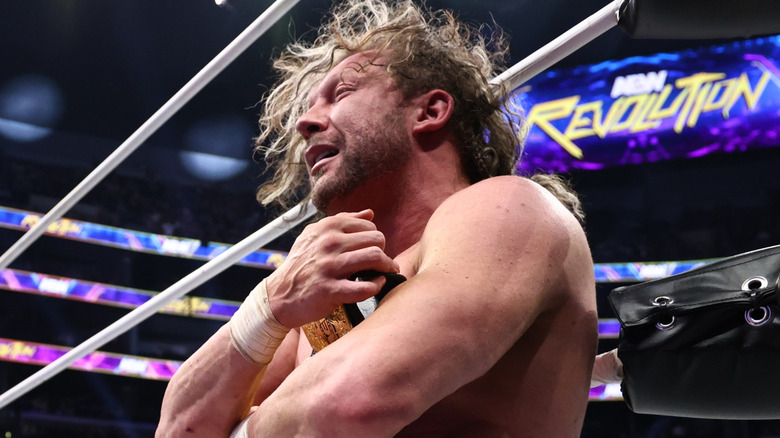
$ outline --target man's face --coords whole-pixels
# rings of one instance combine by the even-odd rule
[[[368,181],[382,177],[399,168],[408,161],[411,146],[408,125],[408,108],[402,95],[382,66],[371,64],[381,64],[382,58],[375,59],[374,55],[360,53],[349,57],[336,66],[310,93],[310,110],[298,120],[297,129],[306,138],[307,149],[305,154],[314,204],[324,212],[334,199],[345,198]]]

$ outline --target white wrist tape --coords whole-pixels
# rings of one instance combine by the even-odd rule
[[[231,433],[229,438],[249,438],[248,431],[248,422],[251,415],[243,420],[235,427]]]
[[[622,362],[619,358],[617,349],[614,349],[607,352],[597,355],[596,358],[591,379],[591,388],[605,384],[620,383],[623,379],[624,375]]]
[[[279,323],[272,314],[266,288],[266,281],[265,279],[255,287],[230,320],[230,334],[232,345],[250,362],[263,367],[270,362],[274,353],[290,329]]]

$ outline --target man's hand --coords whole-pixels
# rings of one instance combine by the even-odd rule
[[[384,253],[385,238],[372,221],[374,214],[370,209],[355,213],[341,213],[307,226],[294,243],[285,262],[267,278],[267,291],[273,314],[280,323],[288,327],[296,327],[327,316],[340,304],[359,302],[377,294],[385,283],[383,275],[367,281],[351,281],[349,277],[359,271],[399,272],[399,265]]]
[[[618,383],[622,382],[623,376],[623,366],[617,354],[617,348],[596,356],[591,379],[591,387],[594,387],[611,383]]]

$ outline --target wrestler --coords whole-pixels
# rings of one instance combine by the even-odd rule
[[[490,42],[445,11],[430,12],[406,0],[389,5],[381,0],[348,0],[336,7],[314,43],[294,43],[275,64],[282,78],[267,97],[258,141],[277,173],[258,195],[263,202],[289,202],[304,189],[327,217],[305,228],[293,245],[285,262],[254,289],[234,317],[181,366],[166,390],[157,436],[250,437],[579,437],[584,416],[597,340],[597,319],[593,267],[585,235],[577,218],[564,204],[576,211],[577,198],[551,176],[540,179],[549,190],[526,178],[512,175],[522,131],[513,110],[502,105],[503,90],[490,88],[487,79],[496,75],[504,45],[499,33]],[[367,318],[315,354],[300,327],[328,316],[343,303],[357,303],[376,295],[387,281],[384,275],[353,282],[349,277],[362,270],[401,274],[407,279],[391,290]]]

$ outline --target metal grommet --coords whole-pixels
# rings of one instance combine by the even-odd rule
[[[660,296],[653,299],[652,304],[655,306],[665,306],[674,302],[675,301],[671,298],[667,296]]]
[[[760,276],[756,276],[747,279],[743,283],[741,287],[741,291],[751,291],[760,289],[764,288],[768,286],[768,282],[766,278]]]
[[[664,331],[672,329],[676,320],[677,319],[673,316],[672,315],[668,321],[658,321],[656,324],[656,328]]]
[[[665,307],[675,301],[670,296],[658,296],[652,300],[652,305],[659,307]],[[676,320],[674,316],[668,316],[669,319],[665,321],[658,321],[656,324],[656,328],[660,330],[669,330],[673,327]]]
[[[756,326],[757,327],[766,324],[771,318],[771,309],[767,306],[762,306],[758,308],[750,309],[746,310],[745,314],[745,318],[746,322],[752,326]]]

